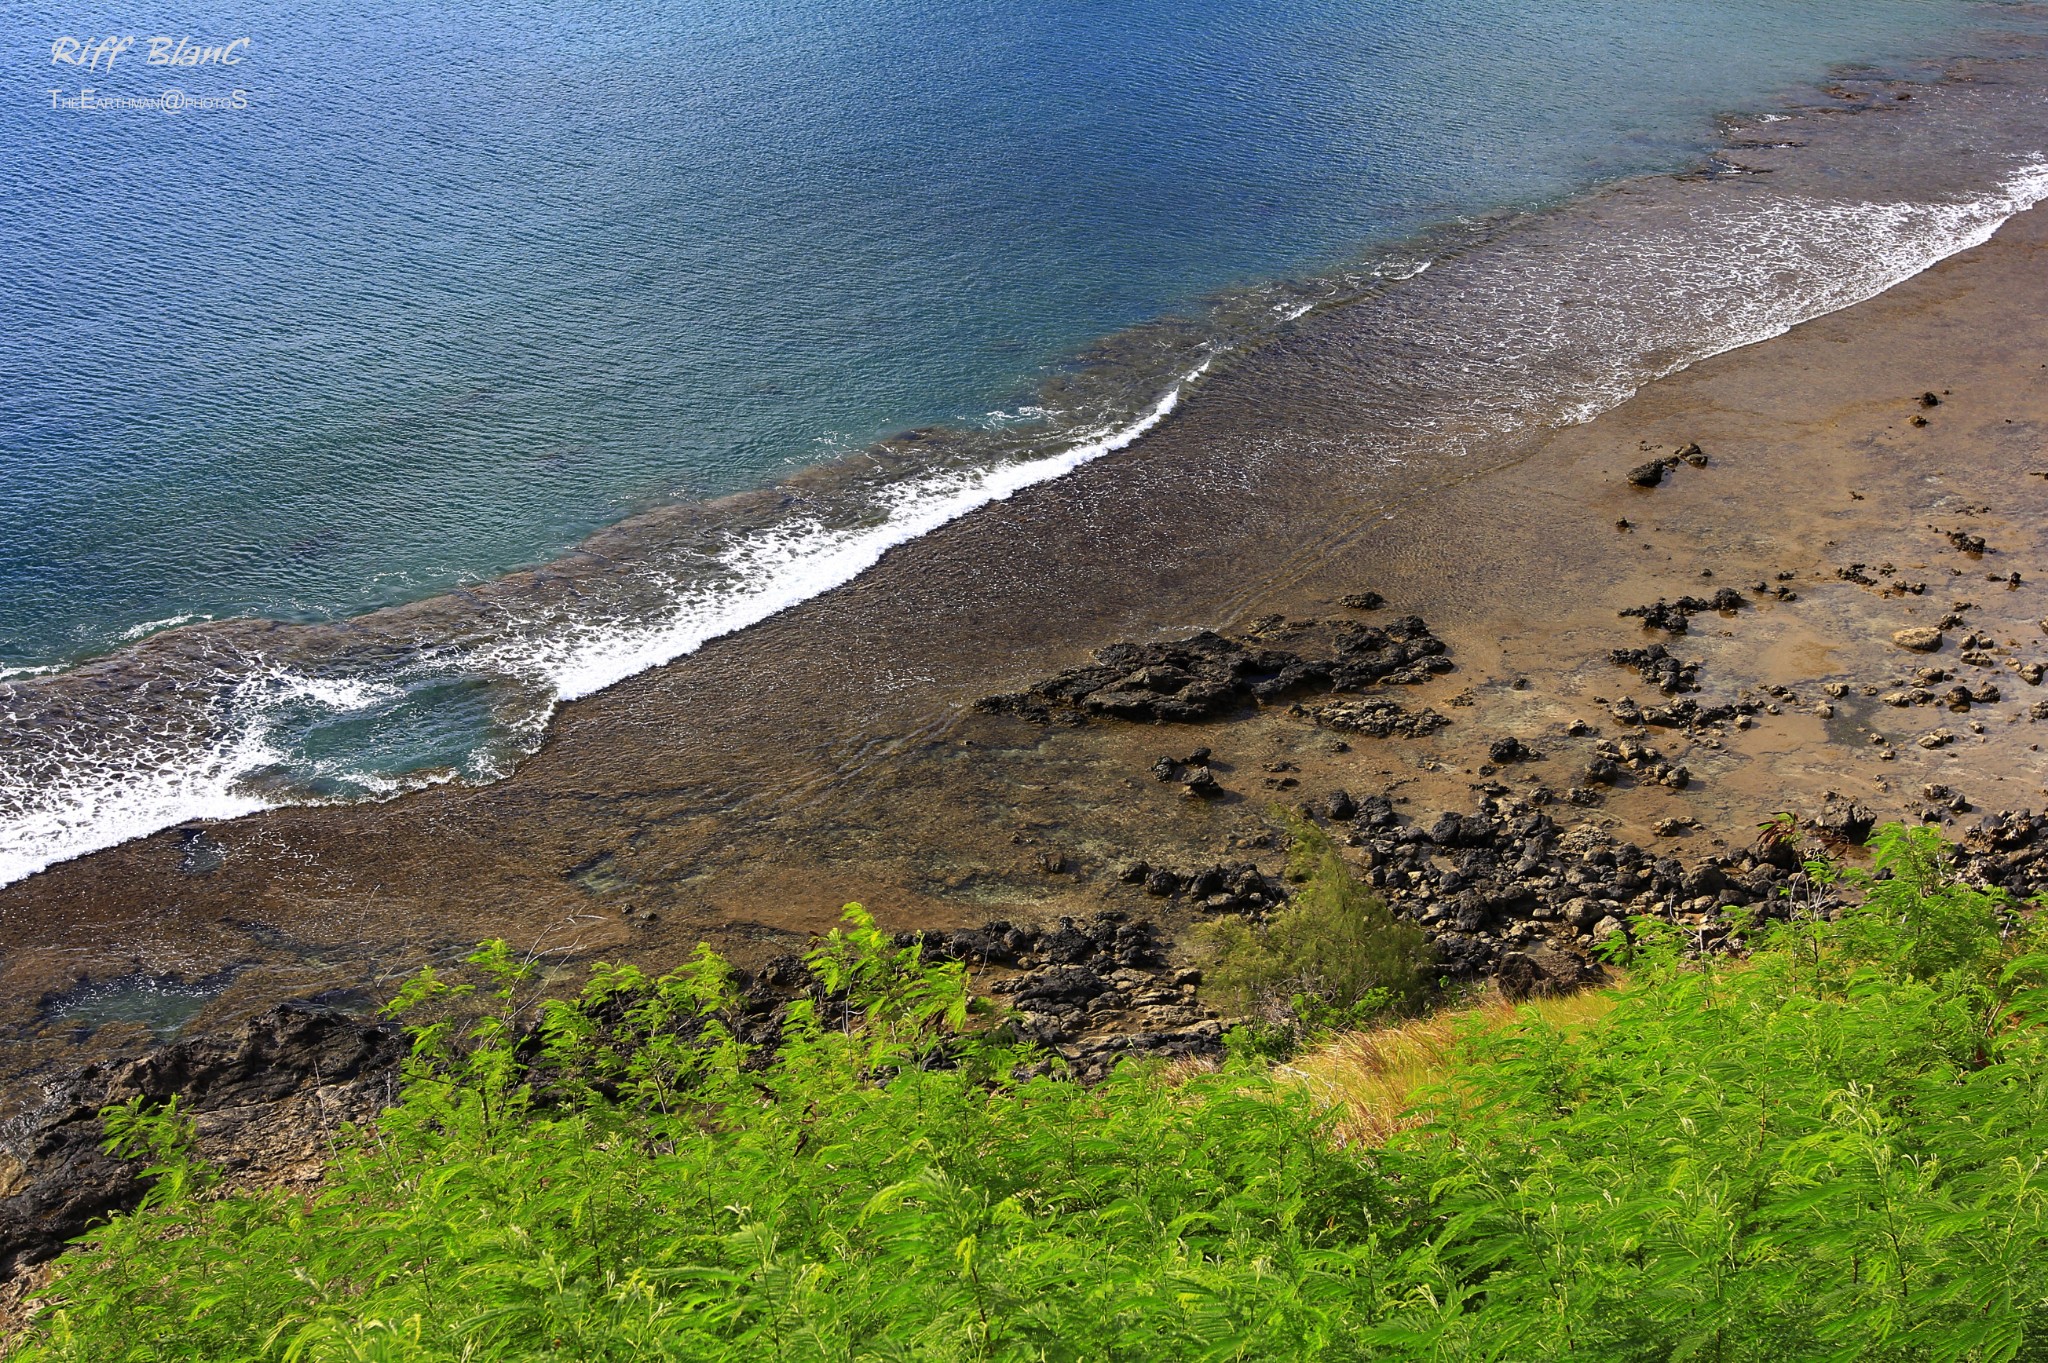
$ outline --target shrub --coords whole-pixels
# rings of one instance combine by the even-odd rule
[[[1303,817],[1288,816],[1290,843],[1288,878],[1299,885],[1289,902],[1258,926],[1232,916],[1201,925],[1196,935],[1212,995],[1225,1007],[1256,1018],[1293,1038],[1341,1026],[1358,1026],[1375,1016],[1414,1010],[1427,996],[1432,958],[1428,938],[1421,928],[1398,920],[1380,897],[1353,875],[1326,832]]]

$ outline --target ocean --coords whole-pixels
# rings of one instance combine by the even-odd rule
[[[0,885],[135,835],[283,803],[379,799],[432,782],[497,780],[542,743],[555,708],[851,579],[891,547],[1023,487],[1138,442],[1217,372],[1314,311],[1366,299],[1441,335],[1451,268],[1487,247],[1489,308],[1459,313],[1466,373],[1406,373],[1395,341],[1363,367],[1436,457],[1455,458],[1522,425],[1578,418],[1616,402],[1644,377],[1860,299],[1974,241],[2048,191],[2044,162],[2020,153],[1878,198],[1793,203],[1756,188],[1709,252],[1630,228],[1593,253],[1544,240],[1545,214],[1645,176],[1741,174],[1709,158],[1735,116],[1826,97],[1825,81],[1935,76],[1936,63],[2041,22],[2031,8],[1928,0],[1217,5],[733,4],[680,6],[193,4],[165,34],[84,10],[10,6],[0,52],[0,714]],[[1615,300],[1606,329],[1659,312],[1620,362],[1604,352],[1564,389],[1540,332],[1560,289]]]

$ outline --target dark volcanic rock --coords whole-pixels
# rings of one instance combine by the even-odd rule
[[[1829,800],[1818,815],[1809,821],[1812,827],[1847,844],[1860,846],[1867,840],[1876,822],[1876,815],[1862,806],[1845,800]]]
[[[1668,651],[1664,645],[1654,643],[1642,648],[1612,650],[1610,656],[1616,664],[1634,668],[1644,680],[1656,686],[1667,695],[1699,690],[1698,673],[1701,663],[1697,661],[1682,661]]]
[[[1503,953],[1495,967],[1493,979],[1505,998],[1516,1001],[1532,998],[1569,994],[1602,982],[1605,977],[1598,967],[1581,957],[1545,946]]]
[[[333,1132],[344,1123],[368,1121],[397,1098],[399,1065],[408,1050],[401,1028],[291,1002],[227,1031],[158,1047],[137,1058],[94,1065],[47,1089],[44,1103],[0,1125],[0,1281],[57,1255],[67,1241],[112,1215],[135,1207],[146,1190],[141,1164],[104,1153],[102,1108],[134,1097],[160,1104],[175,1095],[194,1120],[200,1154],[235,1181],[261,1186],[317,1179]],[[1221,1028],[1194,998],[1199,974],[1172,970],[1154,924],[1105,912],[1085,921],[1063,918],[1047,929],[996,921],[958,932],[898,933],[897,945],[917,944],[928,958],[1019,969],[993,987],[1017,1004],[1014,1026],[1023,1038],[1056,1048],[1083,1079],[1100,1079],[1125,1055],[1212,1056],[1222,1054]],[[830,998],[802,958],[791,953],[740,977],[744,988],[734,1032],[750,1045],[773,1046],[791,1000]],[[1207,867],[1187,876],[1137,864],[1123,878],[1155,880],[1208,895],[1204,906],[1254,912],[1284,901],[1284,891],[1250,864]]]
[[[1380,626],[1349,622],[1264,620],[1240,637],[1205,631],[1170,643],[1119,643],[1098,651],[1095,665],[1067,670],[1022,692],[983,698],[975,708],[990,713],[1009,713],[1044,722],[1058,715],[1107,717],[1149,723],[1187,723],[1224,717],[1253,705],[1304,693],[1355,693],[1379,683],[1412,683],[1449,668],[1446,649],[1419,618],[1410,615]]]
[[[1956,856],[1957,870],[1969,881],[1989,888],[2002,889],[2023,900],[2048,891],[2048,816],[2025,810],[1990,813],[1963,834]]]
[[[1489,746],[1488,752],[1490,761],[1497,764],[1506,764],[1525,761],[1540,760],[1541,755],[1528,747],[1517,738],[1510,736],[1493,741]]]
[[[1423,737],[1449,725],[1450,721],[1430,706],[1414,712],[1391,700],[1372,698],[1355,701],[1341,701],[1307,709],[1316,726],[1349,733],[1359,733],[1374,737]]]
[[[1658,628],[1677,635],[1688,631],[1690,616],[1708,611],[1725,612],[1740,610],[1747,602],[1734,588],[1721,588],[1710,598],[1687,595],[1669,603],[1661,599],[1650,605],[1624,609],[1618,613],[1625,618],[1640,618],[1646,628]]]
[[[395,1098],[397,1065],[408,1049],[400,1029],[301,1004],[284,1004],[225,1034],[164,1045],[139,1058],[90,1066],[50,1092],[43,1105],[0,1126],[0,1276],[53,1257],[69,1238],[138,1203],[145,1190],[140,1164],[104,1153],[101,1108],[136,1097],[159,1103],[176,1094],[195,1122],[200,1153],[233,1176],[261,1183],[308,1176],[317,1169],[326,1136],[344,1122],[369,1118]]]
[[[1711,854],[1689,869],[1674,857],[1656,855],[1591,823],[1565,829],[1528,800],[1488,796],[1473,813],[1447,812],[1426,825],[1404,827],[1355,824],[1347,842],[1365,852],[1367,881],[1384,895],[1396,914],[1414,920],[1432,935],[1441,974],[1463,978],[1494,977],[1508,993],[1574,987],[1592,971],[1587,953],[1639,915],[1655,916],[1684,928],[1695,951],[1723,950],[1739,939],[1736,907],[1755,919],[1783,918],[1792,902],[1782,892],[1804,874],[1799,848],[1789,842],[1736,855]],[[1626,768],[1649,775],[1678,773],[1644,744],[1603,744],[1617,773]],[[1801,903],[1825,909],[1831,902],[1828,891],[1801,884]],[[2048,820],[2043,820],[2042,851],[2048,873]]]
[[[1945,536],[1954,548],[1966,554],[1980,556],[1989,551],[1984,537],[1965,531],[1957,530],[1945,532]]]
[[[1105,913],[1081,923],[1065,917],[1051,930],[1012,928],[1005,935],[1013,948],[1001,959],[959,954],[972,963],[1026,966],[1020,974],[994,981],[989,992],[1010,999],[1014,1009],[1006,1022],[1020,1038],[1058,1051],[1078,1077],[1091,1082],[1105,1077],[1116,1061],[1127,1056],[1214,1057],[1222,1053],[1222,1028],[1195,997],[1200,972],[1168,968],[1165,944],[1149,921],[1130,922],[1118,913]],[[1264,883],[1254,869],[1218,866],[1175,878],[1192,893],[1227,893],[1247,875]],[[969,933],[926,934],[927,956],[957,948]]]
[[[1761,706],[1748,701],[1731,704],[1702,706],[1697,699],[1688,696],[1660,705],[1644,709],[1631,698],[1625,697],[1609,708],[1616,719],[1633,726],[1651,726],[1689,730],[1730,720],[1742,714],[1753,714],[1761,711]]]
[[[1492,839],[1492,830],[1484,820],[1466,817],[1454,812],[1445,812],[1428,830],[1428,840],[1439,847],[1450,848],[1487,846]]]
[[[1391,800],[1386,795],[1373,795],[1360,800],[1355,818],[1357,825],[1364,829],[1375,829],[1393,826],[1397,820]]]
[[[1012,996],[1020,1006],[1039,1005],[1070,1005],[1088,1002],[1111,988],[1110,983],[1094,970],[1072,965],[1064,965],[1035,973],[1028,977],[1026,985]]]

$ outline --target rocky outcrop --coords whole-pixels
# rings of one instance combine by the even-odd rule
[[[1506,991],[1573,988],[1599,977],[1587,956],[1635,915],[1657,916],[1689,930],[1698,949],[1717,950],[1740,917],[1784,917],[1796,906],[1825,907],[1803,876],[1801,850],[1778,837],[1742,853],[1710,855],[1692,862],[1644,848],[1590,824],[1568,828],[1525,799],[1488,797],[1471,813],[1449,812],[1404,825],[1383,801],[1374,801],[1346,828],[1332,828],[1362,855],[1361,876],[1385,895],[1391,908],[1432,932],[1443,971],[1457,978],[1492,978]],[[1664,769],[1652,753],[1619,750],[1607,761],[1616,780],[1627,769],[1671,785],[1683,768]],[[1842,803],[1825,809],[1813,825],[1841,837],[1869,833],[1868,811]],[[2041,853],[2048,863],[2048,820],[2042,820]]]
[[[1405,616],[1381,626],[1349,621],[1263,619],[1241,636],[1204,631],[1173,642],[1114,644],[1097,652],[1094,665],[1064,671],[1021,692],[983,698],[975,707],[983,712],[1013,714],[1039,722],[1097,717],[1147,723],[1190,723],[1226,717],[1258,704],[1310,693],[1357,693],[1378,684],[1416,683],[1452,668],[1445,646],[1417,616]]]
[[[39,1106],[0,1125],[0,1277],[56,1256],[66,1242],[96,1222],[138,1204],[146,1188],[139,1163],[104,1152],[101,1108],[137,1097],[160,1103],[177,1094],[195,1124],[200,1152],[231,1179],[248,1184],[276,1184],[316,1178],[330,1137],[344,1122],[361,1121],[394,1100],[405,1042],[400,1029],[305,1005],[285,1003],[226,1033],[166,1045],[135,1059],[92,1065],[50,1090]]]
[[[1048,929],[994,922],[978,929],[920,935],[927,959],[955,959],[1008,971],[988,981],[988,992],[1012,1005],[1010,1024],[1020,1038],[1058,1052],[1082,1080],[1099,1080],[1124,1056],[1211,1057],[1221,1054],[1223,1025],[1196,997],[1201,971],[1171,966],[1168,946],[1152,922],[1109,911],[1082,921],[1062,916]],[[1124,869],[1123,878],[1169,894],[1214,889],[1217,895],[1237,894],[1248,908],[1255,889],[1263,902],[1279,903],[1285,896],[1250,868],[1236,868],[1241,893],[1228,887],[1224,868],[1204,868],[1187,876],[1138,863]]]
[[[1343,700],[1320,706],[1304,707],[1304,713],[1319,727],[1347,733],[1363,734],[1370,737],[1423,737],[1449,725],[1450,720],[1430,706],[1413,712],[1391,699],[1374,697],[1357,700]]]

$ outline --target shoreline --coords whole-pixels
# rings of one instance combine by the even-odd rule
[[[1023,461],[984,466],[929,451],[955,442],[944,432],[907,431],[842,462],[808,469],[777,485],[708,502],[644,511],[594,533],[561,558],[459,590],[333,622],[305,624],[258,619],[208,620],[160,632],[127,649],[19,686],[16,770],[70,783],[69,763],[96,774],[73,792],[78,807],[39,806],[21,822],[44,843],[71,837],[83,851],[0,847],[0,872],[24,875],[164,829],[294,806],[340,808],[448,784],[504,780],[547,741],[558,709],[836,588],[936,527],[1142,439],[1217,358],[1231,365],[1271,348],[1304,353],[1345,328],[1323,315],[1373,310],[1410,323],[1436,304],[1400,298],[1353,266],[1309,280],[1248,285],[1237,302],[1336,290],[1337,301],[1294,309],[1278,331],[1251,329],[1236,353],[1191,345],[1188,324],[1165,318],[1104,340],[1096,351],[1136,350],[1156,331],[1179,357],[1163,389],[1128,390],[1117,428],[1078,432]],[[1362,464],[1383,473],[1426,459],[1507,458],[1553,423],[1580,420],[1658,372],[1796,323],[1801,309],[1840,307],[1826,286],[1786,317],[1722,313],[1707,330],[1733,333],[1696,348],[1685,327],[1644,341],[1614,374],[1579,370],[1551,355],[1525,374],[1512,365],[1434,438],[1443,394],[1387,367],[1378,376],[1391,420],[1373,435],[1396,432],[1389,448],[1368,450]],[[1596,222],[1615,205],[1690,181],[1717,186],[1699,203],[1725,205],[1743,177],[1765,178],[1796,167],[1770,164],[1772,151],[1805,144],[1743,139],[1744,128],[1841,124],[1843,115],[1900,112],[1884,102],[1943,93],[2015,58],[1950,62],[1947,84],[1904,84],[1872,71],[1847,72],[1810,87],[1813,104],[1786,103],[1787,113],[1722,119],[1723,145],[1703,144],[1698,168],[1598,185],[1565,202],[1508,216],[1508,226],[1465,233],[1427,263],[1459,271],[1474,253],[1558,250],[1558,220]],[[457,763],[391,775],[342,763],[315,778],[302,771],[296,726],[400,726],[415,693],[461,692],[460,703],[491,717],[447,721],[479,725]],[[1495,419],[1484,409],[1557,396],[1589,381],[1602,395],[1520,423]],[[157,769],[128,773],[117,734],[140,722]],[[679,565],[710,563],[732,580],[678,585]],[[1354,453],[1348,444],[1305,462],[1295,478]],[[1110,359],[1095,386],[1129,389]],[[821,513],[813,536],[791,538],[793,521]],[[892,479],[900,495],[853,514]],[[493,620],[524,622],[501,638],[485,627]],[[1886,286],[1882,277],[1851,285],[1851,296]],[[97,826],[81,840],[69,830],[82,815]],[[915,453],[925,471],[900,482]],[[65,747],[85,735],[91,753]],[[1275,404],[1290,403],[1284,376]]]
[[[595,957],[673,962],[703,938],[746,965],[784,953],[860,899],[890,928],[971,929],[999,916],[1041,925],[1114,910],[1180,928],[1204,910],[1120,878],[1128,864],[1192,868],[1272,859],[1264,804],[1384,796],[1411,822],[1550,789],[1542,808],[1690,863],[1741,848],[1776,808],[1817,811],[1831,794],[1889,818],[1951,803],[1917,793],[1940,784],[1991,810],[2041,802],[2025,666],[2043,651],[2033,574],[2048,574],[2038,517],[2048,480],[2030,478],[2048,415],[2017,352],[2036,343],[2046,220],[2039,208],[2008,221],[1997,237],[1872,299],[1654,381],[1606,414],[1414,479],[1405,494],[1356,473],[1339,391],[1319,389],[1362,353],[1340,317],[1251,359],[1146,442],[903,544],[859,580],[561,710],[548,743],[509,781],[429,790],[382,805],[290,807],[232,822],[178,828],[61,865],[2,890],[11,1074],[18,1078],[146,1041],[136,999],[183,987],[198,1031],[293,996],[359,1001],[380,982],[493,935],[558,949],[565,972]],[[1339,598],[1368,589],[1442,636],[1457,667],[1396,697],[1451,720],[1433,734],[1340,737],[1277,704],[1180,725],[1036,725],[971,709],[976,698],[1027,687],[1113,643],[1178,638],[1203,625],[1241,634],[1260,617],[1343,618]],[[1615,708],[1656,709],[1654,688],[1609,655],[1655,643],[1700,663],[1700,702],[1755,704],[1748,727],[1624,725]],[[1734,617],[1701,613],[1675,638],[1617,612],[1726,585],[1744,593]],[[1612,784],[1582,777],[1624,738],[1690,770],[1683,790],[1623,770]],[[1150,769],[1196,746],[1213,747],[1222,800],[1192,800]],[[1962,712],[1912,676],[1929,666],[2002,690]],[[1955,614],[1969,622],[1926,658],[1894,647],[1890,634]],[[1697,442],[1709,463],[1673,466],[1656,488],[1630,486],[1627,470]],[[1545,756],[1484,771],[1492,744],[1511,736]],[[1991,671],[1958,661],[1961,638],[1994,635]],[[1989,541],[1979,558],[1953,548],[1949,530]],[[1901,576],[1928,583],[1922,594],[1882,595]],[[1985,581],[1986,564],[2023,577],[2015,589]]]

